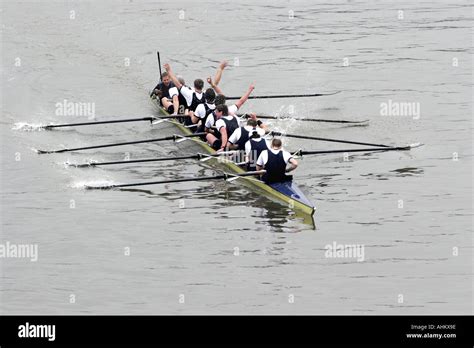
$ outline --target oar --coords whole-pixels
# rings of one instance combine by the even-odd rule
[[[338,92],[328,93],[322,93],[306,94],[286,95],[269,95],[253,96],[249,96],[248,99],[269,99],[290,98],[294,98],[311,97],[328,96],[340,93],[340,91],[336,91]],[[236,100],[242,98],[240,97],[226,97],[227,100]]]
[[[137,118],[123,119],[119,119],[103,121],[84,122],[80,123],[57,124],[45,125],[40,128],[47,129],[66,127],[86,126],[90,125],[109,124],[120,123],[135,122],[148,121],[152,123],[156,120],[161,119],[170,119],[189,116],[190,115],[171,115],[167,116],[153,116]]]
[[[281,117],[266,115],[257,115],[257,118],[262,119],[287,120],[285,119],[288,119],[300,121],[319,122],[332,123],[353,124],[360,124],[367,123],[370,121],[368,120],[364,120],[354,121],[344,120],[322,119],[315,119],[301,118],[285,117]],[[244,117],[248,118],[250,116],[247,114],[239,114],[236,116]]]
[[[68,166],[79,168],[100,166],[111,165],[125,164],[134,163],[159,162],[164,161],[181,160],[190,159],[205,159],[211,157],[218,157],[223,155],[232,154],[239,151],[224,151],[219,153],[207,154],[198,153],[192,155],[171,157],[149,158],[136,159],[132,160],[113,161],[105,162],[92,162],[81,164],[67,163]]]
[[[161,64],[160,55],[159,51],[157,51],[157,55],[159,70],[160,77],[160,81],[162,81],[162,73]]]
[[[332,150],[318,151],[311,151],[301,150],[294,152],[295,155],[300,156],[308,155],[327,154],[335,153],[364,152],[373,152],[378,151],[376,152],[389,151],[401,151],[410,150],[414,148],[422,146],[424,144],[418,143],[408,145],[404,146],[391,147],[375,148],[353,149]]]
[[[353,121],[345,120],[317,119],[297,118],[281,118],[276,116],[264,115],[257,115],[257,118],[262,119],[266,119],[283,120],[288,119],[300,121],[321,122],[331,123],[354,124],[359,124],[368,123],[369,121],[368,119],[366,120]],[[178,115],[156,116],[155,115],[155,119],[169,119],[185,117],[189,117],[189,115],[181,114],[176,114]],[[249,118],[251,116],[247,114],[236,114],[236,116],[241,117]]]
[[[188,138],[201,136],[208,134],[204,132],[196,133],[188,135],[174,135],[161,138],[149,139],[140,140],[127,142],[116,143],[97,145],[84,147],[72,148],[68,148],[57,150],[35,150],[39,154],[62,153],[67,152],[84,150],[101,148],[128,145],[144,143],[156,142],[172,140],[175,140],[179,138]]]
[[[185,117],[189,117],[189,115],[177,114],[178,115],[155,116],[144,117],[138,118],[120,119],[101,121],[96,121],[76,123],[56,124],[46,125],[40,128],[48,130],[55,128],[73,127],[106,124],[137,122],[148,121],[152,123],[157,120],[168,119],[173,119]],[[359,121],[331,120],[311,119],[297,118],[293,118],[293,119],[301,121],[329,122],[338,123],[344,123],[353,124],[364,123],[369,120]],[[267,116],[264,115],[256,117],[263,119],[281,119],[273,116]],[[246,114],[239,114],[236,116],[243,117],[241,116],[247,117],[249,116]]]
[[[151,122],[157,118],[154,117],[144,117],[140,118],[120,119],[113,120],[103,121],[84,122],[80,123],[56,124],[53,124],[40,127],[46,129],[59,128],[63,127],[67,127],[84,126],[91,125],[106,124],[119,123],[134,122],[147,121]]]
[[[361,124],[368,123],[370,120],[362,120],[356,121],[342,120],[320,119],[295,118],[282,118],[274,116],[266,115],[257,115],[257,118],[262,119],[268,119],[281,120],[290,119],[299,121],[322,122],[330,123],[353,124],[358,125],[356,124]],[[189,117],[189,115],[181,114],[176,115],[162,116],[155,116],[155,119],[169,119],[185,117]],[[235,116],[248,118],[251,117],[247,114],[236,114]]]
[[[283,132],[280,132],[272,131],[267,134],[274,136],[283,136],[302,139],[312,140],[316,140],[330,142],[331,142],[360,145],[372,146],[388,148],[392,146],[387,145],[361,142],[343,140],[326,138],[314,137],[310,136],[298,135],[282,133]]]
[[[247,172],[239,174],[235,174],[225,173],[221,175],[209,176],[198,177],[192,178],[174,179],[157,181],[141,182],[124,184],[108,185],[102,186],[92,186],[86,185],[84,189],[110,189],[128,187],[142,186],[149,185],[164,184],[171,183],[188,182],[197,181],[218,180],[222,179],[226,180],[232,178],[239,177],[254,176],[262,174],[266,172],[263,170],[261,171],[255,171]]]

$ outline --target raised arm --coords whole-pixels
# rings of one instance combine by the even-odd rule
[[[163,65],[165,69],[168,73],[170,78],[173,82],[174,84],[178,89],[179,90],[181,89],[183,85],[181,84],[173,72],[169,64],[167,63]]]
[[[213,81],[211,77],[209,77],[208,76],[207,81],[215,91],[218,94],[223,94],[222,90],[216,85]]]
[[[215,86],[217,86],[221,80],[222,74],[226,66],[228,66],[228,62],[226,61],[222,61],[219,66],[216,72],[216,74],[214,80]],[[215,88],[214,86],[213,88]]]
[[[253,83],[249,86],[249,87],[247,91],[235,104],[237,107],[238,108],[240,109],[243,104],[248,100],[248,98],[254,89],[255,87]]]

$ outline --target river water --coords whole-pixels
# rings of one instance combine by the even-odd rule
[[[469,1],[274,1],[270,2],[90,1],[2,1],[1,243],[37,245],[37,259],[1,257],[0,312],[9,314],[432,314],[472,313],[472,6]],[[269,123],[274,129],[305,135],[395,145],[420,142],[425,145],[410,151],[355,154],[346,159],[342,154],[303,157],[294,178],[316,205],[315,228],[296,217],[288,208],[246,189],[237,182],[196,182],[151,186],[137,190],[84,191],[83,184],[132,182],[218,174],[210,165],[191,160],[85,169],[68,168],[63,163],[174,155],[199,151],[193,142],[165,142],[61,154],[37,155],[32,149],[52,149],[159,137],[174,132],[166,122],[152,127],[146,122],[41,131],[24,125],[85,121],[90,117],[57,115],[57,103],[76,102],[93,104],[96,119],[140,117],[154,114],[146,95],[159,78],[155,51],[189,82],[212,75],[221,59],[230,62],[220,85],[227,95],[241,95],[253,81],[256,95],[342,91],[336,95],[316,98],[249,100],[242,110],[274,115],[293,111],[298,117],[355,120],[370,119],[370,126],[360,127],[286,120]],[[358,146],[285,138],[285,148],[311,150],[351,149]],[[359,257],[328,257],[327,245],[359,245]],[[383,105],[414,103],[411,115],[383,115]]]

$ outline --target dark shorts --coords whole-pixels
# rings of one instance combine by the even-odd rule
[[[171,105],[167,108],[167,112],[171,114],[174,112],[174,107],[175,106]]]
[[[212,145],[211,147],[215,150],[219,150],[220,149],[222,145],[222,141],[219,139],[217,139]]]

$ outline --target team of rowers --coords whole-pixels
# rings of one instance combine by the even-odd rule
[[[285,175],[297,168],[298,164],[291,154],[282,148],[282,141],[275,137],[269,145],[263,137],[267,132],[266,126],[258,119],[255,113],[250,113],[246,122],[238,117],[236,113],[248,99],[255,87],[252,83],[246,92],[238,101],[231,105],[226,105],[226,98],[219,86],[218,86],[227,63],[225,61],[220,63],[214,78],[207,78],[210,87],[204,90],[204,81],[200,79],[195,79],[193,88],[187,86],[183,78],[175,75],[169,64],[164,65],[165,70],[161,76],[161,80],[152,92],[152,96],[156,97],[163,108],[171,115],[179,115],[179,121],[191,128],[195,128],[195,132],[203,133],[202,139],[218,152],[236,150],[244,151],[248,171],[266,170],[261,179],[267,183],[273,183],[291,180],[291,176]]]

